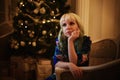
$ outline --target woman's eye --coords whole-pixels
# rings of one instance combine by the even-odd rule
[[[64,27],[67,25],[65,23],[61,25]]]
[[[74,22],[70,22],[70,25],[74,25],[75,23]]]

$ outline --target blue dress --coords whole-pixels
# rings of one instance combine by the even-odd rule
[[[82,54],[88,54],[90,50],[91,44],[91,42],[90,37],[86,36],[85,37],[84,35],[83,40],[82,46],[80,50],[77,50],[75,49],[78,57],[77,66],[87,66],[89,61],[87,61],[81,64],[80,63],[82,60]],[[58,58],[57,55],[61,55],[63,57],[62,61],[67,62],[69,62],[68,57],[68,55],[67,54],[63,54],[62,50],[61,52],[57,44],[58,43],[58,39],[56,39],[56,45],[54,54],[53,59],[53,65],[54,65],[59,61],[60,61],[62,60]],[[46,79],[47,80],[56,80],[56,76],[55,73],[53,74]],[[68,53],[67,52],[67,50],[66,48],[64,52]],[[88,60],[89,60],[89,59],[88,58]]]

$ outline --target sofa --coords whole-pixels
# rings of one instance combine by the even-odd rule
[[[81,76],[80,80],[120,80],[120,58],[119,54],[120,54],[118,51],[118,47],[115,41],[111,39],[103,39],[92,43],[91,47],[91,51],[89,53],[89,66],[82,66],[78,68],[82,69],[83,73],[82,78]],[[56,78],[58,80],[75,80],[73,76],[72,77],[72,73],[67,69],[65,69],[57,67],[55,68]]]

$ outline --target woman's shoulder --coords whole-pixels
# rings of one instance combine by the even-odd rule
[[[90,36],[85,35],[84,34],[83,39],[90,39]]]
[[[84,37],[83,35],[83,40],[86,44],[86,42],[91,43],[92,42],[90,38],[90,36],[85,35]]]

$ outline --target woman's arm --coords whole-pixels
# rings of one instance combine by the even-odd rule
[[[78,58],[74,47],[74,43],[73,40],[69,39],[68,40],[68,55],[69,61],[75,64],[76,66]]]
[[[79,30],[75,30],[77,31],[73,31],[71,35],[68,39],[68,53],[69,61],[75,64],[76,66],[77,64],[78,59],[77,54],[75,50],[74,43],[74,42],[79,36]]]
[[[55,67],[59,67],[67,69],[69,69],[69,62],[58,61],[55,66]]]
[[[59,67],[67,69],[69,69],[73,75],[75,79],[79,79],[82,75],[82,70],[73,63],[71,62],[64,62],[60,61],[56,63],[55,67]]]

